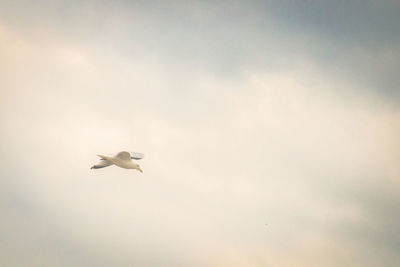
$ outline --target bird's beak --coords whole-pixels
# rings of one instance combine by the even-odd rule
[[[142,173],[143,173],[143,170],[140,168],[137,169]]]

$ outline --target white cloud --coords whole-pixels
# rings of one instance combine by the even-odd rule
[[[291,67],[263,68],[246,68],[234,75],[221,74],[189,61],[169,61],[170,55],[156,56],[145,49],[142,56],[132,56],[125,51],[107,51],[110,46],[66,38],[53,41],[51,31],[33,38],[3,27],[0,33],[7,42],[1,46],[1,55],[7,59],[0,64],[2,72],[1,131],[2,157],[7,167],[1,171],[4,198],[2,231],[7,233],[1,251],[7,251],[2,260],[8,264],[18,255],[25,255],[20,260],[31,259],[36,265],[52,265],[58,261],[75,265],[95,265],[102,261],[118,265],[196,265],[225,266],[306,265],[356,265],[377,264],[386,257],[393,264],[399,258],[389,247],[378,256],[368,253],[378,246],[373,242],[347,233],[356,227],[372,233],[379,239],[385,236],[385,230],[377,230],[374,225],[399,218],[384,213],[375,222],[369,223],[376,206],[385,210],[385,203],[397,203],[397,197],[370,205],[365,205],[375,184],[380,184],[379,195],[398,185],[398,153],[396,149],[399,111],[371,93],[360,95],[361,86],[324,70],[306,55],[294,58]],[[147,154],[142,163],[144,174],[109,168],[94,172],[89,169],[99,153],[113,153],[121,149],[138,150]],[[37,256],[20,247],[21,242],[32,248],[41,243]],[[21,223],[28,215],[32,224]],[[13,232],[20,232],[17,237],[9,235]],[[360,200],[352,196],[359,194]]]

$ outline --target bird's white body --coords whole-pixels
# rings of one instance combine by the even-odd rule
[[[140,166],[139,165],[132,161],[123,161],[117,158],[112,160],[113,164],[114,164],[119,167],[127,169],[136,169]]]
[[[134,162],[135,161],[129,160],[123,160],[117,157],[111,157],[100,155],[99,155],[103,160],[108,161],[113,164],[119,167],[127,169],[136,169],[140,166]]]
[[[134,159],[139,159],[143,158],[143,155],[139,153],[134,153],[133,157],[129,152],[122,151],[124,152],[120,152],[115,156],[110,156],[98,155],[101,159],[101,161],[97,164],[92,167],[92,169],[96,169],[105,167],[113,165],[115,165],[122,168],[129,169],[136,169],[140,171],[141,172],[143,172],[139,165],[136,162],[132,161],[132,157]]]

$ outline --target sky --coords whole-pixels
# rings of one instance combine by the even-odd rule
[[[400,5],[398,1],[60,1],[4,1],[0,2],[0,197],[0,266],[397,266],[400,261],[400,77]],[[112,155],[125,150],[145,153],[145,158],[139,162],[144,173],[112,167],[90,171],[99,154]]]

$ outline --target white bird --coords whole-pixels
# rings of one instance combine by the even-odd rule
[[[98,155],[101,159],[99,163],[95,165],[92,166],[91,169],[97,169],[107,167],[113,165],[115,165],[122,168],[129,169],[136,169],[141,172],[143,173],[142,169],[140,167],[136,162],[132,161],[132,159],[139,160],[143,158],[145,156],[141,153],[135,152],[130,153],[125,151],[122,151],[113,157],[101,155]]]

